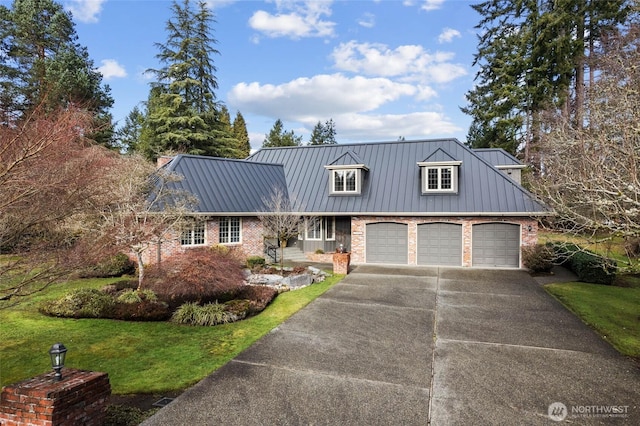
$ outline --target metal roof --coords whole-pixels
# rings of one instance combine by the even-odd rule
[[[264,148],[251,155],[246,161],[273,164],[282,164],[288,190],[304,208],[304,213],[319,214],[351,215],[355,214],[444,216],[457,215],[518,215],[522,216],[546,214],[550,211],[532,195],[497,169],[495,165],[485,159],[485,155],[494,155],[494,150],[477,153],[455,139],[429,140],[306,146],[298,147]],[[435,158],[444,158],[443,154],[460,162],[457,193],[422,193],[419,163],[435,154]],[[361,193],[356,195],[329,195],[330,172],[324,166],[342,162],[351,156],[368,167],[368,171],[363,171],[363,181]]]
[[[288,196],[283,166],[279,164],[266,164],[230,159],[191,155],[178,155],[165,166],[169,170],[183,176],[182,180],[171,185],[176,189],[188,191],[197,197],[199,201],[195,211],[199,213],[227,213],[235,215],[240,215],[255,212],[261,212],[266,210],[263,202],[275,188],[279,188]]]
[[[487,161],[494,166],[523,166],[522,162],[501,148],[479,148],[473,150],[476,154]]]

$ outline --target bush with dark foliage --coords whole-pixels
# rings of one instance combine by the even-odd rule
[[[71,318],[99,318],[138,321],[163,321],[169,319],[171,313],[167,304],[153,299],[155,295],[151,296],[150,291],[140,292],[139,302],[132,303],[125,301],[118,301],[118,294],[94,289],[78,289],[67,294],[59,299],[43,303],[39,309],[41,313],[51,316]]]
[[[277,296],[278,292],[276,289],[267,286],[247,285],[243,285],[239,290],[236,296],[237,299],[245,299],[249,301],[248,315],[254,315],[264,310],[269,303]]]
[[[610,285],[614,282],[617,270],[617,266],[614,261],[582,248],[575,244],[569,243],[554,243],[551,245],[556,256],[556,262],[566,267],[575,273],[582,282]]]
[[[523,247],[522,252],[524,266],[535,273],[549,273],[554,265],[555,254],[553,250],[550,246],[541,244]]]
[[[112,296],[96,289],[89,289],[85,288],[75,290],[68,293],[60,299],[45,302],[39,307],[39,311],[46,315],[59,317],[76,318],[110,318],[113,314],[116,303]]]
[[[216,249],[198,248],[189,250],[185,253],[177,255],[163,262],[161,270],[156,266],[149,268],[145,287],[149,288],[155,292],[160,299],[168,303],[173,310],[184,303],[194,302],[200,305],[217,301],[224,302],[236,298],[237,293],[243,285],[244,275],[243,276],[244,263],[232,252]]]
[[[93,266],[87,268],[80,272],[79,276],[82,278],[106,278],[117,277],[125,275],[131,275],[135,274],[135,264],[125,253],[119,253],[106,259]]]

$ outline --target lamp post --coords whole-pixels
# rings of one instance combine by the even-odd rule
[[[62,380],[62,376],[61,371],[64,366],[65,356],[66,356],[67,348],[61,343],[55,343],[49,351],[52,367],[55,372],[54,378],[56,382]]]

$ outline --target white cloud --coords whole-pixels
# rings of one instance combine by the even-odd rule
[[[336,124],[340,141],[395,140],[400,136],[407,138],[417,138],[432,135],[452,134],[461,130],[439,111],[426,111],[403,114],[390,114],[376,113],[377,110],[404,97],[413,97],[417,100],[426,100],[437,95],[433,89],[427,86],[417,86],[396,82],[385,78],[347,77],[339,73],[328,75],[319,75],[309,78],[300,78],[281,84],[242,83],[235,85],[227,95],[227,102],[232,108],[242,110],[245,115],[256,115],[304,125],[307,134],[317,122],[332,118]],[[251,135],[251,144],[255,147],[261,146],[264,134]],[[296,130],[296,134],[305,134],[304,130]]]
[[[81,22],[88,23],[94,23],[98,22],[98,16],[102,10],[102,4],[107,0],[68,0],[66,7],[72,14],[74,18]]]
[[[457,30],[449,28],[444,28],[438,38],[438,41],[440,44],[445,43],[451,42],[454,38],[459,38],[461,37],[461,33]]]
[[[102,74],[105,79],[108,80],[112,78],[122,78],[127,76],[127,73],[124,67],[117,62],[116,60],[112,59],[105,59],[101,61],[102,65],[98,67],[98,71]]]
[[[454,56],[453,52],[437,52],[433,54],[425,51],[423,47],[418,45],[405,45],[392,49],[383,44],[367,43],[358,43],[353,40],[336,47],[332,53],[335,69],[372,76],[395,77],[401,78],[406,81],[431,82],[445,83],[466,74],[466,70],[463,66],[450,63]]]
[[[394,101],[403,96],[414,96],[419,90],[411,84],[398,83],[384,78],[346,77],[340,73],[329,75],[325,74],[307,78],[299,78],[280,85],[253,83],[239,83],[232,88],[227,97],[228,102],[238,109],[261,115],[278,117],[285,119],[305,122],[310,117],[328,117],[339,114],[354,112],[364,112],[374,110],[389,102]]]
[[[372,13],[366,12],[358,19],[357,23],[361,26],[367,28],[371,28],[375,26],[375,17]]]
[[[440,8],[444,2],[444,0],[425,0],[422,6],[421,7],[422,10],[429,11],[436,10]]]
[[[444,2],[446,0],[424,0],[422,5],[420,9],[428,12],[429,11],[436,10],[440,8]],[[416,4],[416,0],[403,0],[403,5],[406,6],[410,7],[415,5]]]
[[[352,141],[391,140],[396,140],[401,136],[408,140],[438,135],[452,134],[461,130],[443,114],[439,112],[425,111],[405,114],[374,114],[370,115],[356,114],[347,114],[333,118],[336,125],[338,139],[345,138]]]
[[[275,3],[278,11],[275,15],[263,10],[256,11],[249,20],[250,27],[270,37],[289,37],[295,39],[306,37],[329,37],[334,35],[335,22],[324,20],[323,17],[331,15],[331,1],[304,1],[306,2],[276,0]]]

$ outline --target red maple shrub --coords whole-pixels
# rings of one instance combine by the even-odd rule
[[[237,293],[244,285],[243,262],[232,252],[207,248],[196,248],[170,258],[162,263],[161,268],[154,266],[150,267],[147,275],[148,279],[144,287],[153,290],[159,299],[169,304],[172,310],[184,303],[191,302],[202,304],[218,301],[223,302],[236,298]]]
[[[249,300],[248,315],[254,315],[264,310],[269,303],[277,296],[278,292],[275,288],[265,286],[245,285],[241,287],[236,295],[236,299],[244,299]]]

